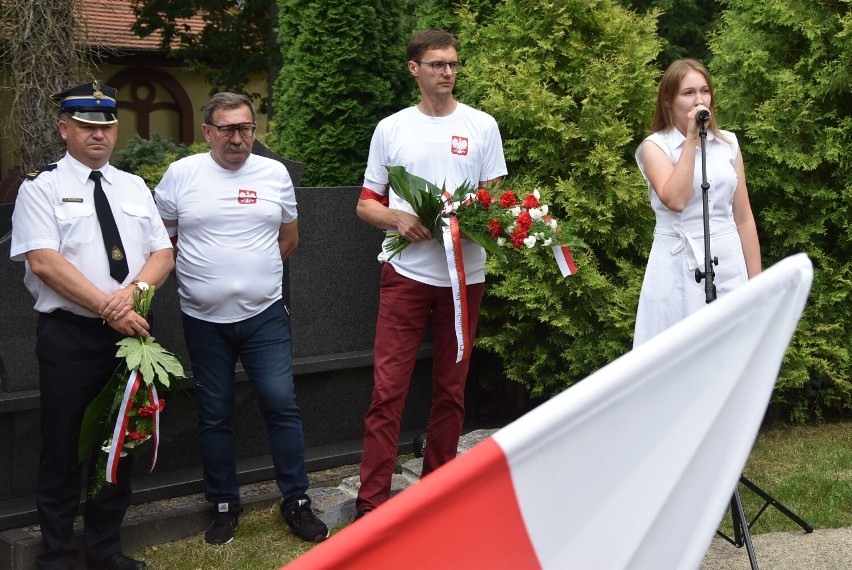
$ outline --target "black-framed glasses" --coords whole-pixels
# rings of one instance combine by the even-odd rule
[[[448,62],[428,61],[416,61],[415,63],[422,65],[429,65],[435,74],[443,73],[445,69],[449,67],[450,74],[457,74],[463,66],[463,62],[459,61]]]
[[[207,124],[216,128],[220,136],[230,138],[234,135],[235,132],[239,132],[240,136],[245,139],[251,137],[255,132],[257,127],[255,123],[245,123],[225,125],[217,125],[211,122],[207,122]]]

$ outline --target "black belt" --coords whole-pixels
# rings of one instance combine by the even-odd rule
[[[85,326],[90,326],[94,325],[103,326],[103,320],[98,317],[86,317],[61,309],[55,309],[54,311],[47,313],[41,313],[42,316],[54,318],[75,324]]]

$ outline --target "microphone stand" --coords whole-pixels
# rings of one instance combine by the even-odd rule
[[[700,123],[699,132],[701,149],[702,189],[703,211],[704,245],[704,272],[699,268],[695,268],[695,279],[698,284],[705,278],[705,300],[708,304],[717,298],[713,265],[718,265],[718,258],[711,258],[710,245],[709,210],[709,186],[706,169],[706,121],[709,117],[709,113],[705,111],[700,111],[697,115]]]
[[[759,570],[750,534],[750,528],[758,519],[768,506],[773,506],[810,534],[814,528],[741,474],[739,481],[763,499],[765,503],[751,522],[747,521],[738,487],[735,487],[730,505],[734,536],[733,540],[718,529],[717,534],[738,548],[745,545],[752,570]],[[718,257],[711,257],[710,246],[709,211],[709,186],[706,170],[706,122],[709,118],[709,112],[702,110],[695,115],[700,124],[699,131],[701,154],[703,214],[704,234],[704,271],[699,268],[695,268],[695,277],[697,284],[705,279],[705,301],[709,304],[717,298],[713,265],[718,265]]]

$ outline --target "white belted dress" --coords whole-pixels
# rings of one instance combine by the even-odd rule
[[[704,229],[703,224],[701,151],[696,150],[692,196],[682,212],[670,211],[662,202],[648,180],[642,160],[641,147],[636,151],[636,161],[648,185],[650,202],[656,218],[653,242],[641,290],[635,328],[634,348],[706,305],[705,283],[695,281],[695,268],[704,268]],[[738,152],[738,142],[733,132],[721,131],[728,143],[708,132],[706,141],[708,192],[710,218],[711,256],[718,258],[718,265],[714,267],[717,296],[722,296],[747,281],[748,277],[742,246],[733,216],[732,204],[737,185],[735,162]],[[655,133],[646,138],[663,150],[674,165],[678,161],[686,138],[675,128],[669,131]]]

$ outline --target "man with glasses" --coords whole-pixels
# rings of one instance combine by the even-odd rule
[[[470,359],[456,363],[457,348],[452,288],[444,250],[405,202],[389,189],[387,166],[404,166],[406,170],[452,192],[464,182],[487,186],[497,185],[507,171],[497,122],[489,115],[457,101],[452,93],[460,66],[455,38],[442,30],[429,29],[418,33],[409,42],[406,52],[408,70],[416,80],[422,97],[417,104],[380,121],[373,135],[357,215],[373,226],[400,234],[412,244],[392,259],[384,247],[377,258],[382,262],[379,309],[374,346],[374,386],[371,404],[365,418],[364,449],[361,466],[361,485],[356,502],[356,519],[388,500],[398,445],[401,419],[411,377],[426,326],[431,320],[433,345],[433,396],[427,432],[428,436],[422,471],[424,476],[455,457],[464,417],[464,390]],[[467,286],[468,328],[473,342],[483,290],[485,251],[470,240],[463,240],[463,255]]]
[[[283,261],[295,250],[298,242],[296,199],[289,173],[282,163],[250,153],[256,131],[256,112],[249,97],[226,92],[215,94],[204,108],[203,133],[212,150],[172,162],[155,191],[157,206],[176,249],[176,268],[186,344],[190,356],[198,411],[198,428],[204,471],[205,496],[215,506],[214,519],[204,535],[207,543],[217,545],[231,542],[241,510],[231,421],[234,408],[235,365],[239,358],[256,394],[266,424],[276,481],[283,497],[280,508],[284,520],[303,541],[320,542],[328,536],[327,526],[312,512],[305,466],[305,448],[301,419],[295,399],[289,320],[282,298]]]

